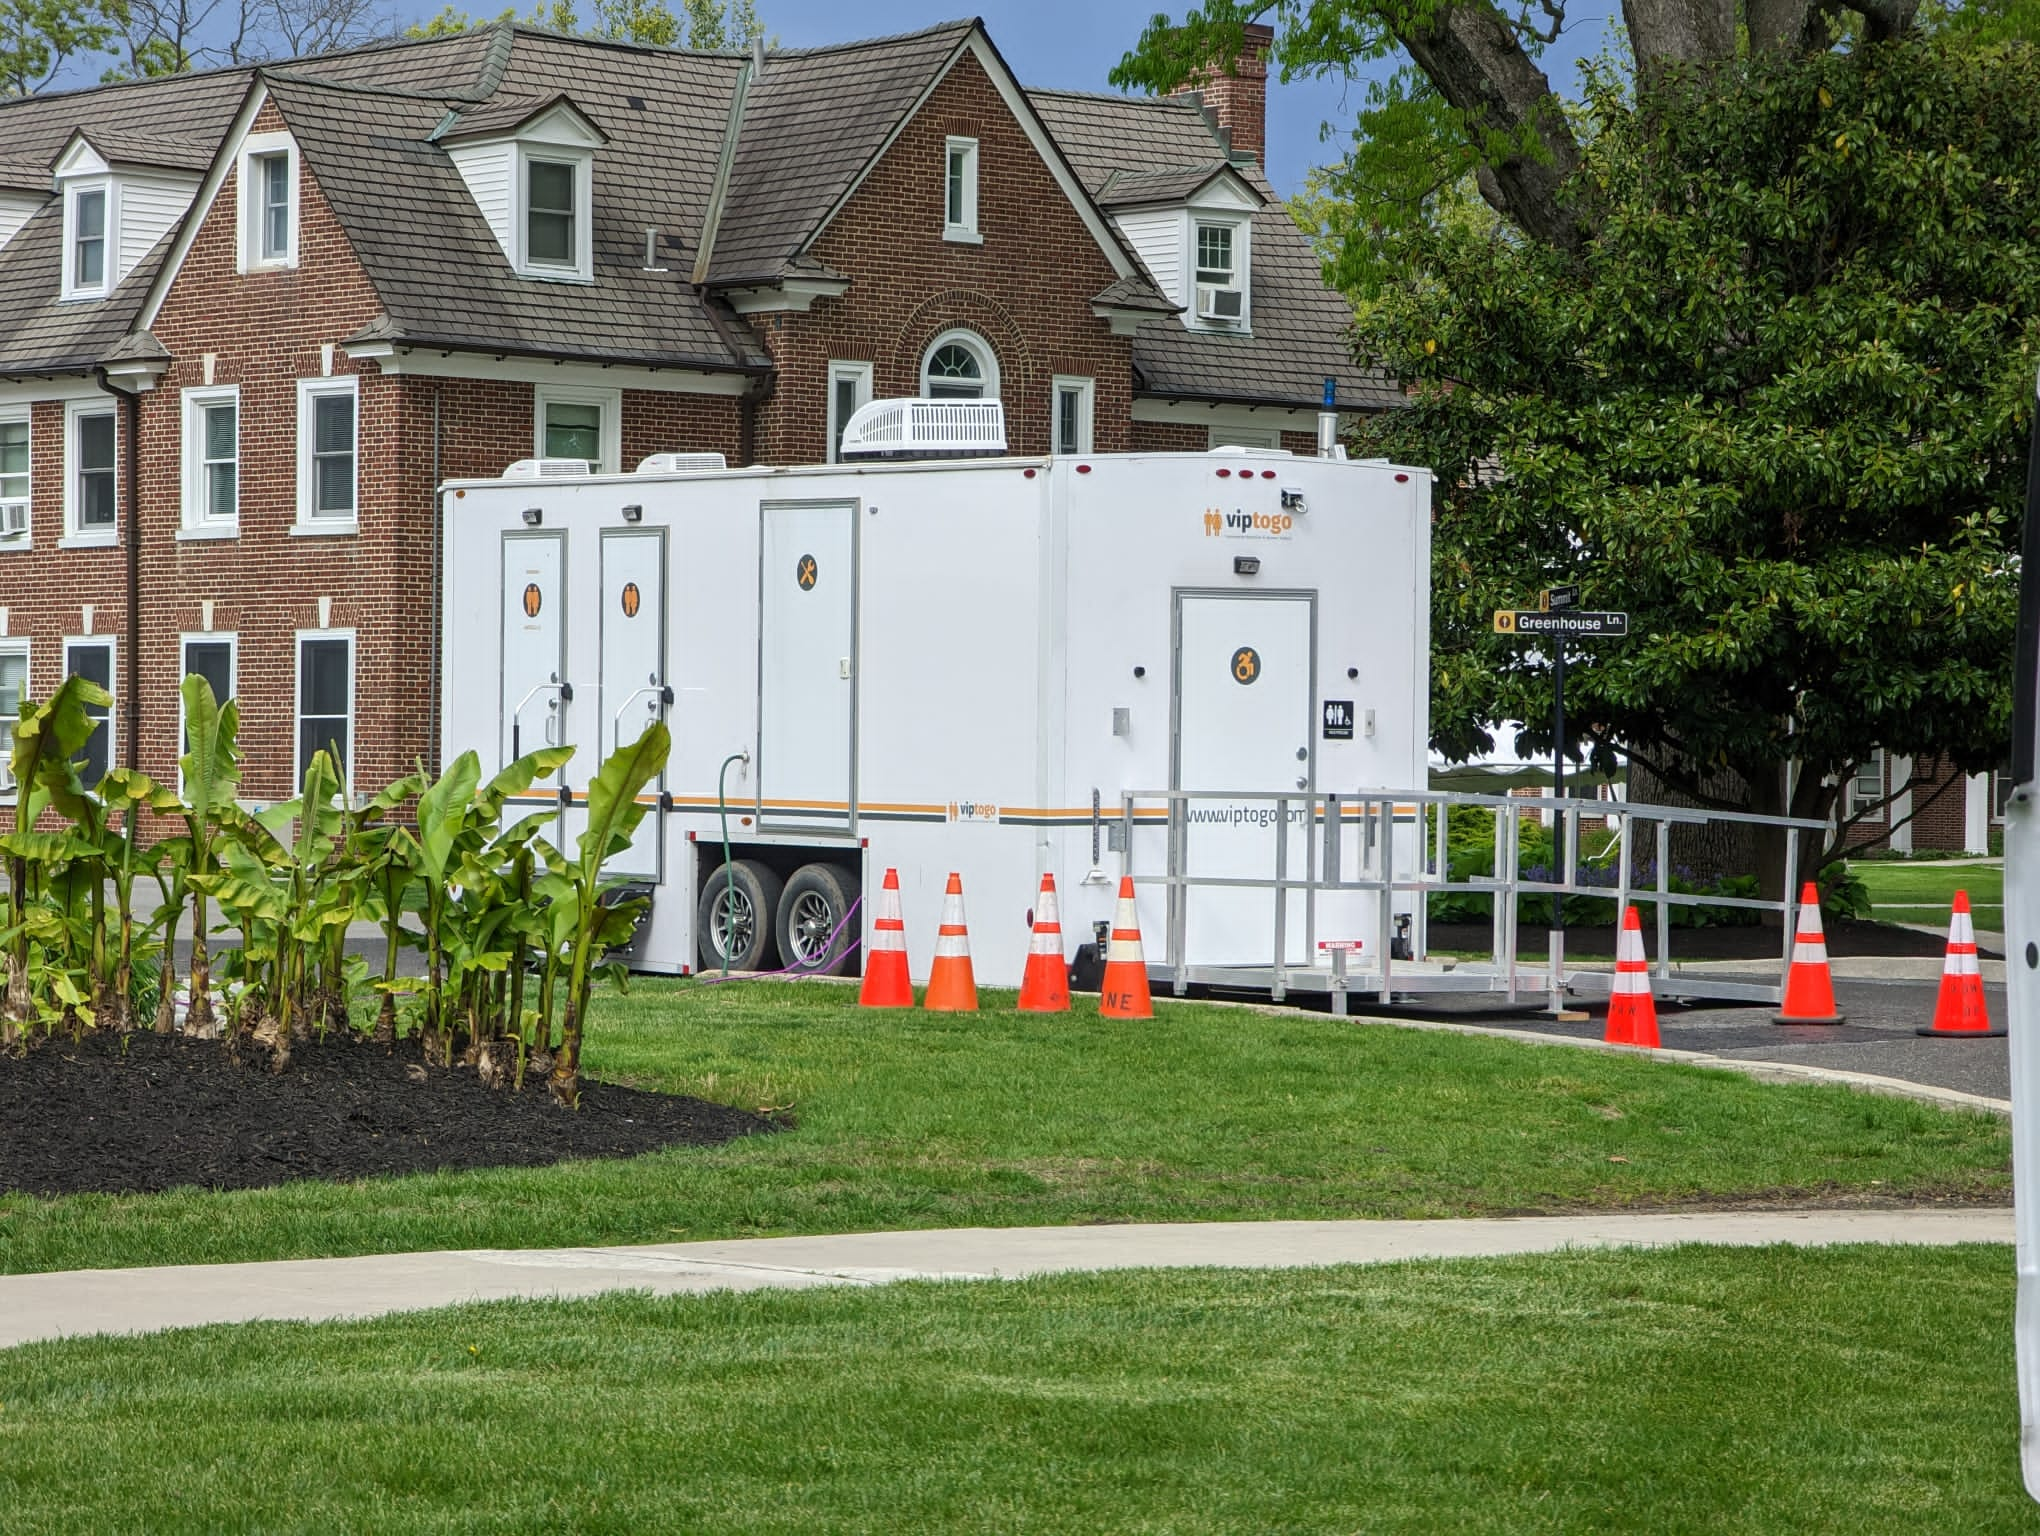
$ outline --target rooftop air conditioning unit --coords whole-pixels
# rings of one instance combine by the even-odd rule
[[[29,507],[27,501],[10,501],[0,504],[0,539],[14,539],[24,537],[28,530]]]
[[[638,463],[635,474],[665,474],[696,473],[725,470],[727,465],[724,455],[718,452],[665,452],[649,455]]]
[[[1197,289],[1197,314],[1201,320],[1231,323],[1238,323],[1243,317],[1243,291],[1237,288],[1201,284]]]
[[[875,400],[858,409],[845,426],[840,456],[881,456],[899,458],[960,457],[1004,454],[1007,448],[1002,405],[998,400],[935,399]]]
[[[589,476],[592,471],[588,461],[574,458],[536,458],[516,461],[507,467],[502,478],[527,480],[582,478]]]

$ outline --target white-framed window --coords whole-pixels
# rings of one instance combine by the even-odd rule
[[[2008,769],[1992,770],[1990,782],[1990,807],[1989,818],[1992,823],[2003,823],[2008,803],[2015,785],[2012,774]]]
[[[873,364],[869,362],[831,361],[828,372],[828,421],[829,435],[828,462],[838,462],[845,427],[857,410],[873,398]]]
[[[31,418],[26,410],[0,412],[0,550],[25,547],[29,544],[32,474]]]
[[[945,240],[979,244],[982,239],[978,226],[978,141],[973,138],[950,136],[945,141]]]
[[[65,541],[83,544],[110,544],[118,541],[118,435],[116,411],[112,401],[86,400],[67,402],[65,420]]]
[[[16,727],[22,700],[29,695],[29,643],[26,639],[0,640],[0,795],[11,797],[14,787],[11,762]]]
[[[1200,217],[1191,218],[1189,259],[1194,275],[1191,310],[1186,319],[1199,328],[1242,331],[1250,321],[1248,273],[1250,232],[1247,220]]]
[[[1849,783],[1848,796],[1850,815],[1885,799],[1884,777],[1885,755],[1882,748],[1875,749],[1856,766]]]
[[[1094,382],[1091,378],[1058,376],[1053,379],[1051,404],[1052,452],[1058,456],[1093,452],[1092,426],[1093,422]]]
[[[985,339],[970,330],[952,329],[937,336],[923,355],[921,395],[925,398],[970,399],[999,399],[999,371],[996,355]]]
[[[301,531],[346,531],[358,526],[358,387],[354,374],[299,380],[297,442],[297,521]]]
[[[117,697],[114,643],[111,637],[72,637],[64,640],[64,671],[66,677],[81,676],[100,686],[110,698]],[[79,755],[79,777],[87,788],[95,787],[112,763],[116,737],[116,724],[113,704],[86,706],[86,713],[98,722]]]
[[[231,634],[206,632],[185,634],[180,637],[180,668],[177,682],[180,756],[190,749],[181,685],[185,677],[195,674],[204,678],[212,689],[216,703],[223,705],[236,696],[238,636]]]
[[[239,206],[241,233],[240,270],[245,272],[294,266],[298,260],[299,196],[298,159],[295,144],[288,132],[250,134],[243,142],[238,170]]]
[[[547,147],[521,150],[517,157],[520,273],[526,276],[569,281],[592,281],[592,240],[590,210],[592,198],[592,155]]]
[[[313,755],[323,748],[337,756],[344,784],[351,784],[353,687],[355,634],[352,630],[299,631],[296,638],[297,652],[296,715],[297,726],[296,781],[299,785]]]
[[[110,292],[115,280],[117,207],[117,190],[110,178],[66,186],[64,225],[64,267],[61,294],[64,300],[101,298]]]
[[[614,473],[619,471],[621,454],[620,435],[621,391],[543,385],[535,387],[535,452],[541,458],[586,459],[595,473]]]
[[[238,528],[239,454],[239,386],[184,389],[182,396],[183,420],[183,526],[188,531],[229,532]]]

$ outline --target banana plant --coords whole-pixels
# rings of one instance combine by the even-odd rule
[[[110,1026],[124,1033],[134,1028],[134,964],[136,957],[136,932],[133,916],[133,893],[137,878],[151,867],[152,852],[141,844],[142,812],[168,817],[181,809],[182,801],[174,791],[135,769],[113,768],[102,778],[98,790],[109,816],[117,812],[122,822],[120,833],[103,833],[102,849],[115,900],[116,950],[109,990]]]
[[[190,842],[185,883],[191,897],[193,924],[188,1003],[184,1028],[187,1036],[208,1036],[216,1031],[211,1003],[207,941],[209,925],[206,880],[218,870],[217,852],[222,812],[234,807],[233,789],[239,778],[239,760],[235,745],[239,712],[233,700],[220,706],[205,678],[191,673],[182,682],[187,749],[180,759],[184,785],[183,814]]]
[[[548,1081],[554,1101],[567,1108],[578,1107],[580,1047],[599,956],[630,935],[643,902],[606,904],[602,898],[617,881],[606,886],[601,871],[609,856],[626,848],[647,807],[637,797],[662,771],[670,751],[670,733],[664,722],[655,722],[633,742],[620,747],[602,766],[588,787],[587,822],[577,844],[577,855],[545,884],[554,900],[571,904],[573,918],[570,964],[560,1045]]]
[[[383,975],[375,987],[380,996],[373,1036],[376,1043],[392,1049],[396,1036],[398,978],[397,971],[400,948],[411,939],[401,920],[417,872],[407,850],[416,845],[382,818],[423,791],[430,783],[421,770],[392,782],[349,817],[346,838],[345,878],[354,890],[353,904],[361,918],[380,924],[385,942]]]
[[[24,1042],[26,1029],[40,1014],[31,981],[30,873],[39,860],[32,840],[38,814],[52,802],[48,781],[55,765],[68,770],[71,783],[77,778],[70,765],[101,723],[86,712],[89,707],[110,707],[111,695],[82,676],[67,677],[41,706],[22,702],[9,761],[16,788],[13,827],[0,851],[7,864],[9,879],[6,937],[7,978],[4,1006],[0,1006],[0,1047],[17,1048]]]

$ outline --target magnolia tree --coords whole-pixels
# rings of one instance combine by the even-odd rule
[[[2034,145],[2040,142],[2040,57],[2025,43],[1978,44],[1944,34],[1810,57],[1764,57],[1631,90],[1606,75],[1588,89],[1572,197],[1595,233],[1574,250],[1451,219],[1414,227],[1400,241],[1405,268],[1361,314],[1357,345],[1407,381],[1411,406],[1364,427],[1365,449],[1436,467],[1433,725],[1437,745],[1456,756],[1482,749],[1495,721],[1549,718],[1549,656],[1490,632],[1490,610],[1522,604],[1541,586],[1578,581],[1584,606],[1630,610],[1632,637],[1576,651],[1567,711],[1583,724],[1569,747],[1607,763],[1618,750],[1700,802],[1823,819],[1834,808],[1838,779],[1876,747],[1988,767],[2007,742],[2017,539],[2035,362],[2040,360],[2040,261],[2034,260]],[[1770,838],[1762,867],[1774,890],[1784,844]]]

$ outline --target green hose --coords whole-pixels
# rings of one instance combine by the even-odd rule
[[[728,766],[739,761],[748,764],[750,755],[747,748],[725,757],[718,774],[718,805],[722,844],[725,857],[725,912],[727,928],[733,930],[734,912],[734,873],[731,842],[728,830],[725,781]],[[722,945],[722,975],[727,978],[730,973],[730,960],[728,939],[731,934],[726,931],[725,941]]]

